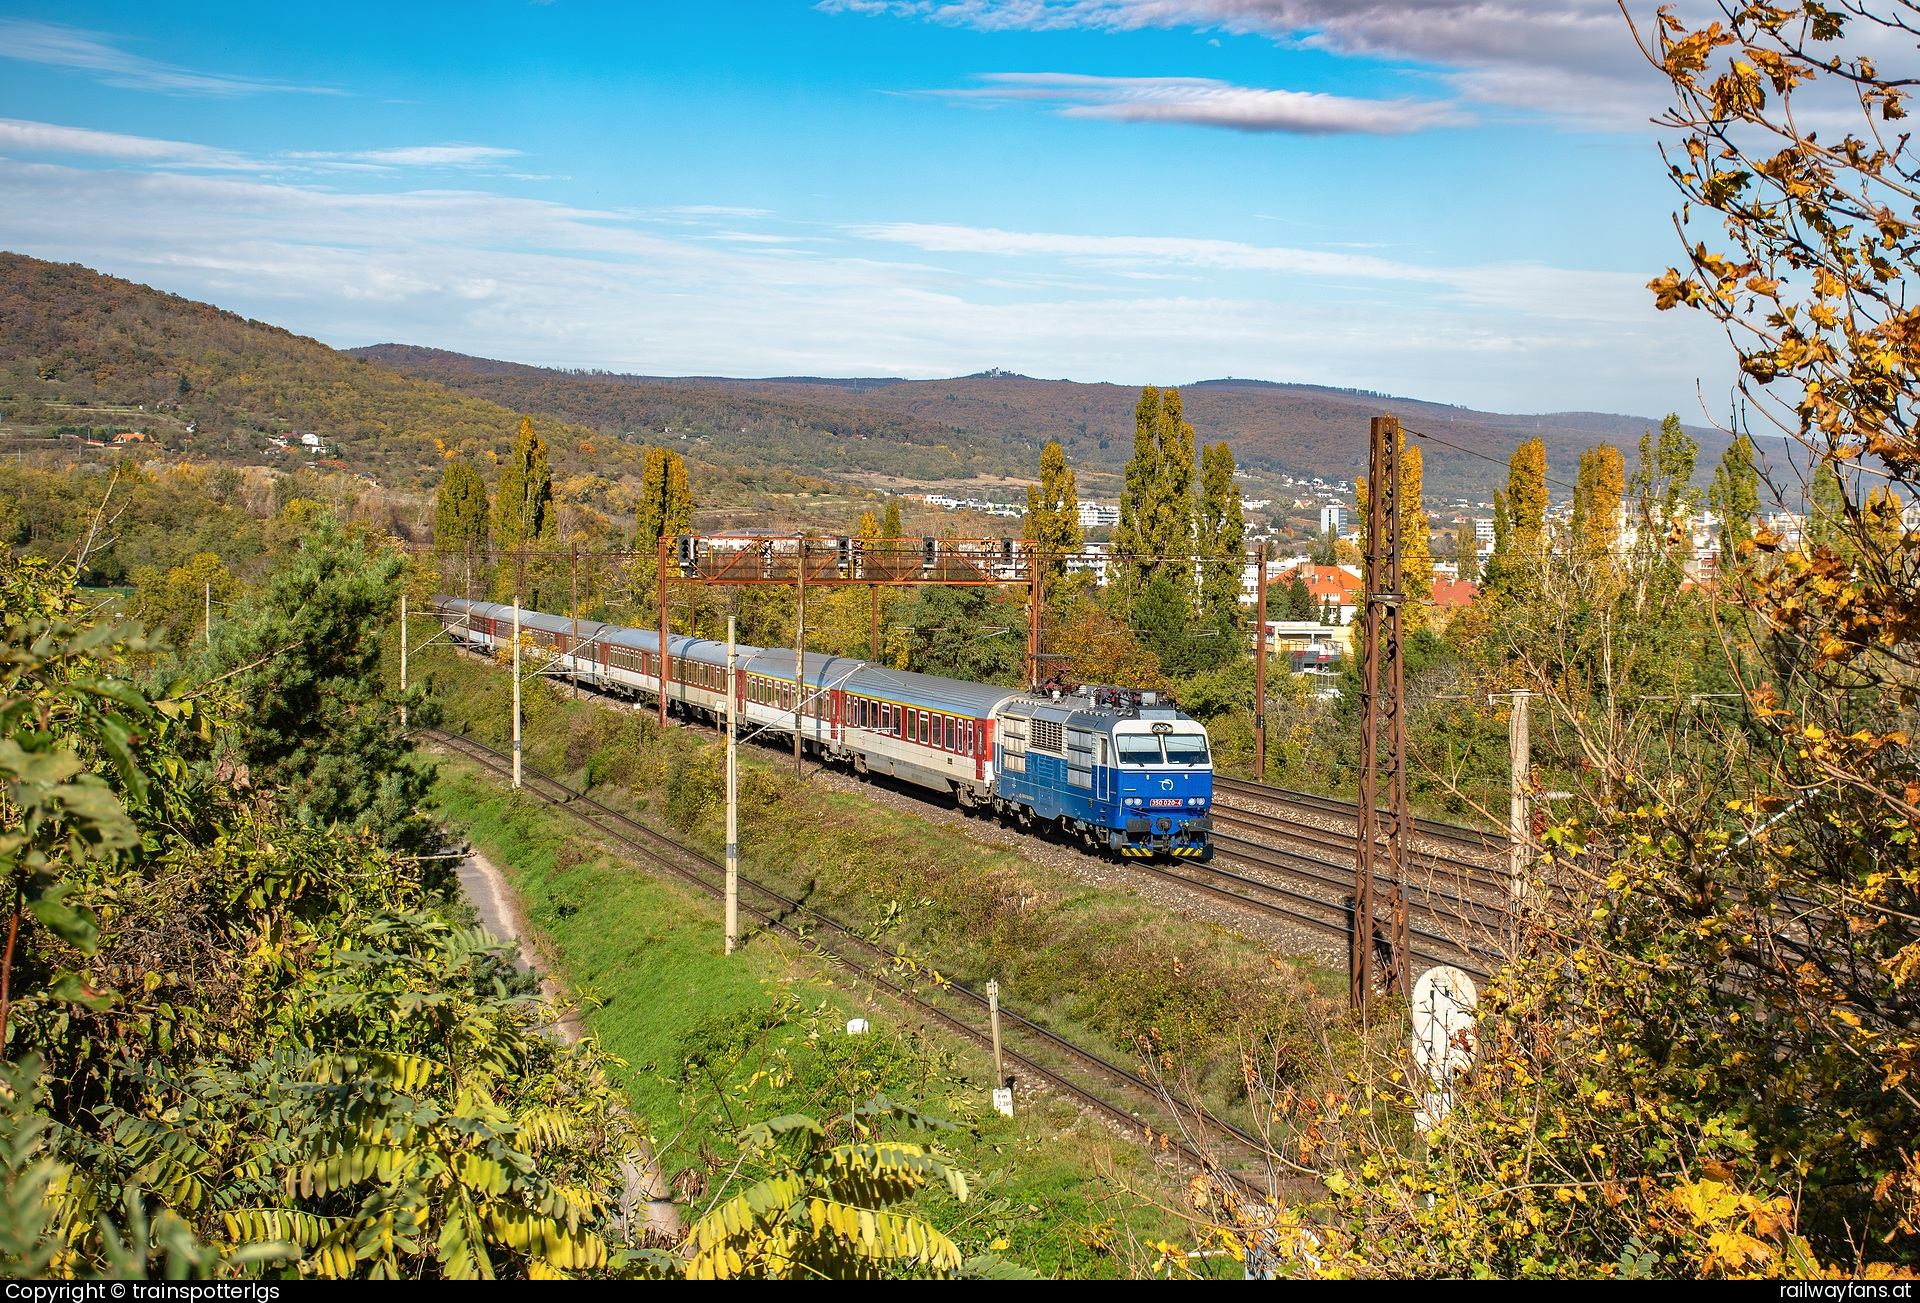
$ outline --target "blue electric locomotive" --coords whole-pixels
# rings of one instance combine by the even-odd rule
[[[1018,696],[1001,703],[994,712],[998,727],[994,784],[996,807],[1053,822],[1093,847],[1129,857],[1212,858],[1211,820],[1212,768],[1207,732],[1202,724],[1146,692],[1090,687],[1068,696]]]

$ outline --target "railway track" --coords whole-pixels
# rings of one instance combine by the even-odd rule
[[[831,954],[839,965],[877,989],[982,1048],[991,1049],[991,1033],[889,977],[883,970],[893,958],[880,946],[811,906],[743,875],[738,876],[740,914],[764,928]],[[724,864],[625,815],[537,769],[522,764],[522,790],[563,811],[640,860],[718,897],[724,893]],[[1001,1002],[1002,1020],[1041,1051],[1059,1055],[1155,1109],[1166,1109],[1170,1099],[1141,1085],[1134,1073],[1097,1052],[1076,1044]],[[1034,1079],[1043,1081],[1125,1128],[1156,1129],[1148,1118],[1010,1044],[1003,1039],[1003,1056]],[[421,732],[500,778],[511,778],[511,757],[464,734],[433,728]],[[1201,1130],[1227,1137],[1253,1155],[1267,1155],[1268,1147],[1252,1133],[1205,1110],[1171,1100],[1172,1107]],[[1177,1127],[1157,1128],[1182,1161],[1195,1168],[1219,1174],[1223,1166],[1176,1133]],[[951,980],[942,988],[969,1011],[986,1014],[986,996]],[[1275,1198],[1275,1190],[1228,1169],[1223,1174],[1248,1194],[1261,1199]]]
[[[1358,811],[1355,803],[1329,797],[1295,791],[1215,774],[1216,805],[1219,793],[1225,792],[1243,799],[1253,799],[1317,814],[1352,820],[1357,818]],[[1490,853],[1504,853],[1508,847],[1505,834],[1487,832],[1446,822],[1417,818],[1413,821],[1415,832],[1426,838],[1484,856]]]

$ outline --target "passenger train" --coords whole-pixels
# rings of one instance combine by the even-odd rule
[[[797,710],[793,651],[737,645],[737,713],[742,726],[791,736],[797,724],[806,750],[861,774],[882,773],[955,797],[963,808],[990,811],[1028,827],[1043,822],[1122,857],[1212,859],[1212,763],[1206,728],[1151,692],[1089,687],[1070,693],[1034,693],[891,669],[869,661],[810,653],[804,657]],[[522,639],[553,657],[552,671],[630,698],[659,692],[659,632],[521,610]],[[672,712],[717,723],[726,717],[726,645],[720,642],[670,634],[665,696]],[[444,627],[478,651],[511,646],[513,607],[442,596],[430,608]]]

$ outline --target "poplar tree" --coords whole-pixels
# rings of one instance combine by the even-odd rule
[[[1185,422],[1179,390],[1146,386],[1137,405],[1134,453],[1126,467],[1119,519],[1111,538],[1122,593],[1135,593],[1163,570],[1173,570],[1173,584],[1191,600],[1192,578],[1190,565],[1159,559],[1191,552],[1194,505],[1192,493],[1195,476],[1195,441],[1193,427]]]
[[[1206,560],[1201,581],[1200,604],[1203,621],[1215,627],[1237,648],[1241,622],[1240,596],[1246,532],[1243,510],[1233,477],[1236,466],[1229,445],[1224,442],[1202,449],[1200,491],[1197,512],[1198,550]]]
[[[660,539],[691,532],[694,504],[684,460],[675,452],[663,447],[650,447],[646,453],[639,501],[635,513],[635,546],[642,550],[657,548]]]
[[[1619,537],[1621,507],[1624,491],[1624,460],[1619,450],[1611,445],[1603,444],[1587,449],[1581,454],[1576,482],[1571,527],[1574,545],[1591,558],[1602,558],[1611,553]]]
[[[1078,516],[1077,484],[1074,472],[1068,466],[1059,442],[1048,442],[1041,453],[1039,484],[1029,486],[1025,536],[1039,544],[1046,568],[1046,583],[1049,592],[1068,580],[1065,555],[1079,551],[1083,544],[1083,535]]]
[[[485,484],[478,472],[463,462],[455,461],[448,464],[437,498],[434,534],[435,551],[439,555],[471,558],[485,551],[489,536],[489,503]]]
[[[553,510],[551,476],[546,445],[535,431],[530,418],[523,418],[510,459],[502,467],[494,505],[493,536],[502,548],[509,551],[525,544],[548,542],[557,538],[557,513]]]
[[[890,498],[886,506],[880,532],[881,539],[899,539],[902,535],[902,525],[898,500]]]
[[[1548,497],[1545,477],[1546,461],[1543,441],[1537,438],[1522,443],[1511,456],[1506,499],[1512,543],[1530,555],[1539,551],[1543,541]]]
[[[1744,434],[1735,439],[1725,452],[1709,489],[1709,504],[1720,520],[1719,530],[1723,565],[1736,560],[1741,546],[1752,537],[1754,522],[1759,510],[1759,479],[1750,441]]]

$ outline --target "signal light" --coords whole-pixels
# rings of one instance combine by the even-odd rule
[[[696,548],[695,539],[690,535],[681,535],[676,537],[676,549],[679,568],[683,577],[692,578],[696,570]]]
[[[853,542],[851,538],[843,536],[836,539],[836,551],[838,567],[843,577],[850,577],[853,569]]]
[[[922,569],[929,571],[935,569],[937,552],[937,540],[932,537],[922,537]]]

